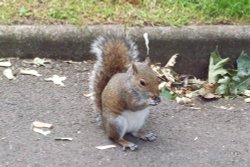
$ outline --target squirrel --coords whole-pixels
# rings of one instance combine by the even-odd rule
[[[107,35],[98,37],[91,45],[91,51],[97,58],[90,80],[90,90],[92,93],[92,98],[94,101],[94,110],[101,113],[101,116],[104,129],[109,138],[122,146],[124,150],[129,149],[134,150],[139,147],[137,145],[124,139],[124,135],[128,133],[132,134],[134,136],[146,141],[152,141],[156,139],[156,135],[152,133],[145,133],[141,129],[149,113],[148,107],[158,105],[161,100],[159,96],[160,92],[158,88],[159,80],[155,73],[150,67],[151,62],[148,56],[143,62],[138,62],[138,52],[136,44],[128,37],[122,36]]]

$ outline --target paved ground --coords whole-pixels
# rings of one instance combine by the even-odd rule
[[[106,137],[96,121],[96,114],[92,112],[91,103],[89,99],[83,96],[83,92],[87,90],[88,78],[88,74],[93,66],[84,63],[78,64],[68,64],[61,61],[55,61],[47,67],[40,67],[36,69],[44,76],[39,77],[18,75],[16,80],[12,81],[8,80],[1,74],[4,68],[0,68],[0,167],[79,167],[86,166],[90,167],[103,166],[131,166],[140,167],[144,166],[169,167],[226,167],[233,166],[237,167],[250,166],[250,106],[240,98],[232,100],[223,100],[207,102],[197,99],[196,104],[203,109],[199,110],[193,110],[187,107],[179,105],[174,102],[164,100],[161,104],[156,107],[152,108],[152,112],[145,128],[154,132],[158,135],[158,139],[154,142],[145,142],[133,139],[140,147],[137,152],[123,151],[120,147],[104,150],[98,150],[94,146],[113,144]],[[30,128],[31,123],[36,120],[52,123],[54,127],[51,134],[46,137],[40,134],[33,132]],[[44,81],[44,78],[54,75],[67,76],[65,83],[66,87],[61,87],[49,82]],[[21,60],[12,60],[14,65],[13,69],[24,67],[34,68],[23,64]],[[72,137],[74,141],[54,141],[55,137]]]

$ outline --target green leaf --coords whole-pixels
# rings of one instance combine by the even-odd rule
[[[171,100],[173,100],[177,97],[175,95],[170,92],[170,90],[164,88],[162,89],[161,90],[161,95]]]
[[[216,83],[221,75],[222,76],[223,76],[228,73],[228,70],[224,69],[224,65],[228,64],[230,60],[229,58],[222,59],[219,53],[217,47],[216,49],[213,53],[212,51],[209,62],[208,80],[209,83]]]
[[[217,87],[216,92],[216,94],[221,95],[228,95],[230,91],[229,92],[229,88],[230,80],[231,80],[229,76],[224,76],[223,78],[219,79],[217,83],[221,84]]]
[[[237,76],[236,76],[232,78],[232,82],[230,84],[230,92],[233,94],[240,94],[244,92],[246,90],[247,90],[250,85],[250,76],[241,77]]]
[[[244,77],[245,76],[250,76],[250,57],[243,51],[237,60],[237,64],[238,74],[236,75]]]
[[[250,85],[250,57],[245,53],[243,51],[237,60],[237,71],[238,71],[236,75],[232,77],[232,80],[230,84],[230,92],[233,94],[240,94],[247,90]]]

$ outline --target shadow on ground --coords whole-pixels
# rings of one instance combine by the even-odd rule
[[[21,166],[26,167],[75,167],[86,166],[90,167],[103,166],[118,166],[122,167],[131,166],[182,167],[209,166],[213,167],[232,166],[250,166],[249,154],[250,144],[250,106],[240,98],[229,100],[221,100],[210,102],[205,102],[199,99],[196,100],[196,104],[202,110],[193,110],[188,107],[179,105],[171,101],[165,100],[158,106],[153,108],[145,129],[154,131],[159,137],[155,142],[146,142],[134,140],[140,147],[136,152],[124,151],[119,147],[105,150],[99,150],[94,147],[101,145],[113,144],[106,137],[96,121],[96,114],[92,112],[92,106],[89,98],[83,96],[83,92],[87,90],[88,86],[88,75],[93,65],[85,63],[71,64],[60,61],[55,61],[46,67],[35,68],[43,75],[39,77],[18,74],[16,80],[10,81],[1,74],[4,68],[0,68],[0,104],[1,108],[0,115],[0,167],[10,166],[15,167]],[[30,125],[36,120],[52,123],[54,127],[51,134],[46,137],[32,131]],[[50,77],[55,74],[68,77],[65,81],[65,87],[56,86],[51,82],[44,81],[44,78]],[[25,68],[36,69],[33,67],[23,63],[23,60],[12,60],[14,72],[19,68]],[[74,141],[54,141],[58,137],[72,137]]]

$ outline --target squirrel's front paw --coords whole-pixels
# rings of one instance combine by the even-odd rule
[[[153,97],[148,99],[148,104],[154,106],[158,105],[161,101],[160,97]]]

